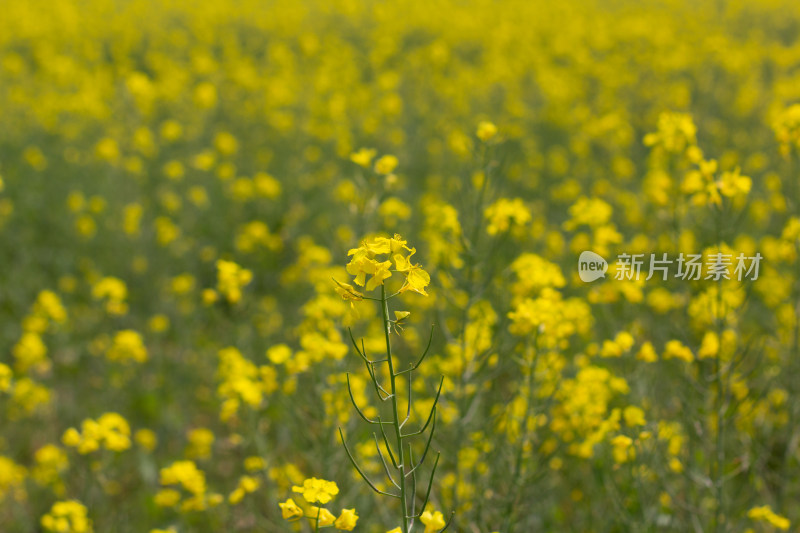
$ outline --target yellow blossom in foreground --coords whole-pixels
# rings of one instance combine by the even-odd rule
[[[442,513],[438,511],[432,513],[429,511],[424,511],[420,517],[420,521],[425,525],[424,533],[433,533],[438,531],[446,525]]]
[[[359,517],[356,513],[355,509],[343,509],[340,515],[336,520],[334,524],[335,528],[339,530],[352,531],[355,527],[357,521]]]
[[[282,513],[282,518],[289,520],[299,518],[303,516],[303,510],[292,500],[294,499],[289,498],[284,503],[279,503]]]
[[[328,510],[324,508],[320,508],[315,506],[311,506],[307,512],[306,517],[313,521],[318,521],[318,527],[327,527],[333,525],[336,519],[336,517]]]
[[[304,499],[310,503],[318,502],[324,504],[328,503],[339,491],[337,484],[334,482],[316,478],[310,478],[303,481],[303,486],[292,486],[292,492],[301,493]]]
[[[399,292],[404,292],[410,290],[426,296],[425,287],[430,283],[430,276],[419,265],[411,263],[410,259],[417,249],[408,247],[406,241],[399,235],[395,234],[392,238],[376,237],[364,241],[359,248],[351,249],[347,254],[353,258],[346,267],[347,272],[355,277],[354,282],[360,286],[365,286],[366,290],[370,291],[381,285],[392,276],[391,268],[394,261],[395,270],[405,276],[405,281]],[[355,300],[362,298],[363,294],[355,290],[349,285],[337,281],[337,291],[344,299]],[[386,261],[378,257],[384,255],[390,256]]]

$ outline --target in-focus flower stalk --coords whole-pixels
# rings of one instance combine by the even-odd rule
[[[435,473],[441,453],[436,453],[422,506],[417,511],[417,471],[428,456],[436,424],[436,411],[444,380],[442,376],[431,410],[424,425],[417,431],[404,431],[405,425],[409,422],[413,403],[411,393],[411,374],[422,364],[431,346],[433,328],[425,352],[405,369],[399,369],[392,351],[391,331],[410,315],[407,311],[394,311],[395,320],[390,318],[389,299],[409,290],[427,297],[426,288],[430,280],[428,273],[409,259],[417,250],[409,247],[399,234],[391,238],[378,237],[365,241],[362,246],[348,252],[353,257],[347,268],[357,285],[364,286],[367,292],[380,288],[380,298],[370,298],[355,290],[352,286],[337,281],[337,291],[346,300],[374,299],[380,303],[385,341],[386,357],[374,361],[367,357],[363,341],[360,347],[350,331],[352,345],[364,362],[378,398],[381,402],[391,402],[390,420],[385,421],[379,416],[375,419],[368,418],[355,401],[348,373],[347,378],[349,396],[359,416],[369,424],[377,426],[389,457],[388,463],[381,449],[377,432],[373,432],[374,442],[386,476],[392,487],[385,491],[378,488],[357,463],[345,441],[341,426],[339,432],[346,452],[353,465],[368,485],[377,493],[400,500],[401,533],[410,533],[415,521],[423,515],[429,500]],[[408,384],[406,414],[402,414],[400,409],[398,380],[404,373]],[[422,455],[415,462],[410,439],[423,435],[430,428]],[[399,289],[391,294],[384,283],[394,272],[401,274],[403,281]],[[379,382],[375,366],[386,363],[389,381],[388,390]],[[393,435],[393,444],[387,434],[387,428]],[[448,521],[439,531],[444,531],[449,525]]]

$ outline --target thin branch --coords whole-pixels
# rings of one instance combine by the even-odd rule
[[[391,422],[385,422],[375,421],[368,418],[361,410],[356,403],[352,391],[349,377],[349,373],[346,373],[347,385],[348,391],[351,401],[357,412],[363,420],[370,424],[376,425],[380,425],[384,424],[391,425]]]
[[[408,382],[408,392],[407,413],[405,419],[399,424],[399,428],[402,428],[407,423],[410,418],[411,407],[412,403],[412,383],[411,376],[408,376],[407,380]]]
[[[389,470],[389,469],[379,445],[377,438],[377,434],[373,432],[373,435],[376,447],[377,450],[387,476],[391,482],[396,488],[400,489],[399,485],[393,478]]]
[[[411,522],[409,526],[409,529],[413,528],[414,517],[416,510],[416,491],[417,487],[416,476],[412,468],[411,475],[412,475],[411,500],[412,507],[411,512]],[[411,444],[409,443],[408,447],[409,451],[409,463],[413,464],[413,456]]]
[[[367,358],[363,338],[362,339],[362,344],[360,350],[353,336],[351,328],[348,328],[348,332],[352,343],[357,353],[362,359],[364,362],[371,379],[375,387],[377,395],[381,401],[386,401],[392,396],[378,383],[373,367],[377,363],[385,362],[387,359],[378,360],[374,361]],[[385,399],[381,394],[382,391],[386,395]]]
[[[402,437],[406,437],[411,436],[422,434],[430,423],[432,418],[439,399],[443,384],[444,376],[442,376],[438,390],[431,411],[427,420],[425,424],[419,431],[407,434],[402,435]]]
[[[420,358],[416,363],[412,365],[407,369],[398,372],[394,375],[397,376],[409,372],[416,370],[420,365],[427,355],[431,346],[433,337],[434,325],[432,325],[428,343],[425,350]]]
[[[354,347],[359,356],[368,361],[365,354],[360,350],[357,343],[356,342],[352,333],[352,329],[348,327],[348,330],[349,336]]]
[[[378,381],[375,375],[374,365],[379,363],[388,361],[388,359],[384,359],[372,361],[368,360],[365,356],[365,364],[376,389],[376,393],[380,400],[385,402],[390,399],[393,395],[388,392]],[[365,354],[366,352],[364,344],[364,340],[362,337],[361,342],[361,351]],[[385,398],[380,395],[382,391],[386,396]]]
[[[374,385],[379,400],[384,402],[388,400],[394,396],[387,391],[378,383],[373,366],[374,363],[371,362],[370,364],[366,364],[367,370]],[[381,393],[385,394],[386,398],[382,396]]]
[[[434,409],[433,422],[432,429],[429,435],[429,437],[426,443],[425,449],[419,462],[414,466],[412,468],[409,473],[405,473],[406,477],[410,473],[412,473],[423,463],[428,452],[430,448],[430,446],[435,430],[436,423],[435,408]]]
[[[445,526],[439,533],[443,533],[444,531],[448,529],[452,522],[455,514],[455,510],[451,511],[451,514]]]
[[[345,441],[341,427],[338,427],[341,441],[350,460],[353,465],[362,477],[367,484],[376,492],[380,494],[400,499],[400,495],[379,490],[367,477],[360,468],[357,464],[350,451]]]
[[[416,516],[416,518],[420,517],[423,514],[428,503],[433,481],[434,476],[439,460],[440,456],[440,452],[437,452],[437,456],[432,470],[424,502],[419,512]]]
[[[399,465],[396,460],[394,456],[386,434],[383,428],[384,423],[381,423],[379,427],[387,449],[392,463],[395,469],[399,469]],[[378,420],[381,421],[381,417],[379,415]]]

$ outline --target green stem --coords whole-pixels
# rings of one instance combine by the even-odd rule
[[[503,530],[507,533],[511,533],[516,517],[515,511],[520,490],[523,471],[524,450],[528,436],[533,430],[530,426],[530,420],[532,416],[532,410],[535,399],[533,391],[535,383],[535,371],[538,359],[539,352],[535,347],[535,337],[533,341],[532,353],[528,362],[529,370],[527,378],[527,388],[526,407],[524,413],[524,419],[520,424],[521,433],[519,446],[517,450],[512,478],[511,490],[512,496],[508,502],[505,514],[506,518],[505,524]],[[526,347],[526,351],[531,351],[531,344]]]
[[[483,226],[483,210],[491,176],[490,153],[485,143],[482,148],[481,164],[484,174],[474,210],[474,219],[468,242],[466,273],[464,279],[466,290],[469,298],[461,313],[460,330],[460,350],[461,366],[455,394],[458,404],[458,411],[463,418],[465,414],[468,403],[466,391],[467,368],[469,364],[467,356],[467,338],[466,334],[470,311],[475,303],[475,288],[476,284],[473,280],[475,270],[477,263],[477,248]],[[461,470],[456,467],[455,472],[456,477],[453,487],[453,509],[458,510],[459,500],[457,488],[461,481]],[[466,424],[462,423],[457,426],[456,442],[463,442],[466,430]]]
[[[381,305],[385,336],[388,367],[390,380],[390,388],[392,408],[392,422],[395,432],[398,455],[398,467],[400,474],[400,496],[402,512],[402,533],[409,533],[406,491],[406,476],[405,451],[403,445],[403,438],[401,434],[400,421],[397,398],[396,375],[394,371],[392,358],[390,336],[391,323],[389,317],[388,302],[384,284],[381,287]]]
[[[723,499],[724,495],[723,488],[723,482],[725,458],[724,442],[725,434],[725,384],[723,376],[722,346],[718,346],[715,360],[716,386],[717,389],[715,401],[717,426],[716,430],[716,455],[714,463],[714,475],[713,480],[716,500],[714,526],[714,531],[720,531],[724,514]],[[722,294],[723,283],[720,278],[717,282],[717,297],[715,319],[715,326],[717,338],[721,338],[723,322],[722,307],[723,303]],[[715,212],[715,227],[718,253],[722,252],[721,246],[722,242],[721,235],[721,207],[716,207]]]

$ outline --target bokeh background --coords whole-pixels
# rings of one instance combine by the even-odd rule
[[[445,377],[433,447],[442,454],[432,490],[430,511],[457,512],[451,531],[769,531],[789,529],[800,521],[800,402],[797,378],[800,367],[800,187],[797,164],[800,122],[800,5],[789,0],[341,1],[33,0],[1,3],[0,45],[0,531],[310,532],[309,520],[285,521],[279,507],[307,477],[336,481],[340,490],[329,509],[356,508],[359,531],[384,532],[399,526],[397,502],[379,498],[359,479],[337,439],[340,425],[368,474],[379,480],[382,471],[368,428],[356,414],[345,387],[349,371],[357,402],[378,413],[368,376],[350,345],[347,327],[378,357],[383,340],[377,307],[342,301],[331,278],[350,283],[347,252],[369,235],[402,235],[417,251],[413,258],[432,275],[427,297],[403,293],[391,305],[411,312],[402,335],[394,335],[396,357],[405,364],[422,352],[434,324],[430,354],[414,379],[413,421],[425,420],[441,374]],[[621,253],[762,255],[758,280],[728,280],[614,280],[614,258]],[[577,257],[591,249],[613,263],[606,279],[587,284],[577,277]]]

